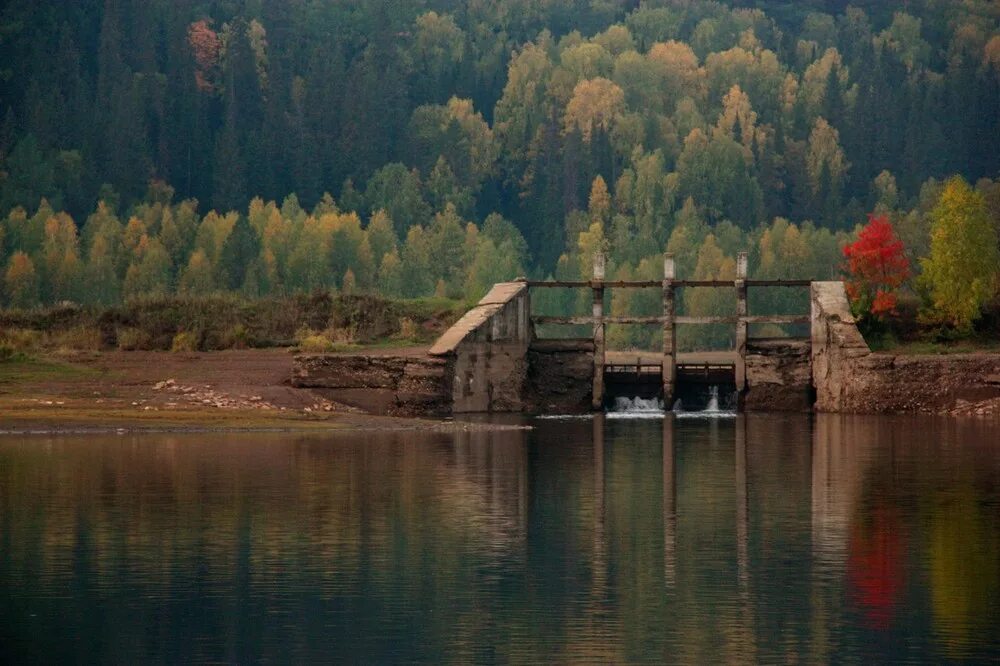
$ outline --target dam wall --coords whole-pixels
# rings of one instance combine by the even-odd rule
[[[454,413],[492,412],[520,412],[524,410],[523,390],[528,376],[528,350],[532,335],[527,282],[518,281],[498,284],[444,334],[437,341],[429,351],[429,355],[446,363],[450,371],[449,383],[451,398],[451,408]]]
[[[430,357],[425,354],[394,354],[321,353],[317,354],[297,354],[294,359],[292,385],[299,388],[308,388],[333,401],[374,414],[398,416],[445,416],[451,413],[451,367],[446,359]]]
[[[351,354],[300,354],[295,357],[292,385],[312,389],[332,400],[378,414],[439,416],[467,413],[582,413],[592,410],[596,374],[607,360],[595,339],[537,339],[533,331],[528,281],[499,283],[428,350],[392,350]],[[1000,353],[917,355],[872,352],[859,332],[841,282],[815,282],[811,284],[810,338],[746,339],[743,369],[744,383],[739,407],[747,412],[808,411],[855,413],[896,413],[909,412],[1000,415]],[[684,368],[696,373],[698,363]]]
[[[809,412],[813,405],[812,366],[809,339],[778,338],[756,339],[750,338],[747,343],[746,368],[747,388],[743,397],[743,410],[749,412]]]
[[[574,414],[590,412],[594,370],[594,341],[589,339],[562,339],[558,340],[533,340],[528,349],[528,372],[524,389],[524,410],[531,413]]]

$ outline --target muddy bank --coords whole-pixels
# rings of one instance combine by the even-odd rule
[[[150,352],[98,352],[65,356],[29,357],[0,364],[0,432],[66,432],[261,430],[410,430],[459,431],[515,428],[519,425],[375,416],[307,389],[291,387],[293,355],[287,350],[245,350],[237,351],[186,353]]]

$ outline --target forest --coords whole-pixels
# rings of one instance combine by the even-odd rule
[[[595,250],[608,252],[610,277],[656,279],[666,250],[676,255],[679,277],[730,277],[737,251],[747,249],[753,277],[852,278],[852,296],[872,322],[910,298],[926,320],[966,331],[997,296],[998,230],[1000,226],[1000,4],[989,0],[854,1],[372,0],[10,0],[0,13],[0,305],[23,308],[66,301],[100,307],[147,295],[236,293],[249,298],[329,290],[408,298],[431,296],[475,300],[494,282],[519,276],[587,277]],[[683,304],[691,313],[724,311],[727,297],[691,290]],[[656,311],[656,297],[637,292],[610,303],[613,313]],[[652,331],[613,331],[616,345],[648,345]],[[976,288],[947,261],[965,247]],[[565,293],[538,304],[545,311],[569,311],[576,297]],[[858,262],[849,248],[881,251],[882,263]],[[756,306],[780,310],[796,303],[792,296]]]

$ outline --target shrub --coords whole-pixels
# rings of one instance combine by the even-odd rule
[[[40,349],[43,345],[44,340],[44,336],[40,331],[22,328],[10,328],[0,331],[0,343],[16,351],[32,351]]]
[[[51,342],[54,347],[65,350],[98,351],[103,348],[103,337],[100,329],[92,326],[77,326],[67,330],[56,332],[51,335]]]
[[[396,339],[400,340],[415,341],[419,339],[420,334],[420,330],[416,322],[412,319],[408,317],[403,317],[400,321],[400,326],[399,331],[395,337]]]
[[[125,328],[120,328],[116,330],[116,339],[118,349],[124,351],[147,351],[153,349],[153,340],[151,335],[147,332],[140,329],[127,327]]]
[[[11,362],[22,360],[26,358],[23,353],[4,343],[0,343],[0,363]]]
[[[194,333],[185,331],[176,334],[173,338],[171,348],[171,352],[191,352],[198,351],[199,345],[199,337]]]
[[[298,344],[298,350],[309,353],[320,353],[331,352],[336,349],[336,345],[328,338],[322,334],[312,334],[301,339]]]
[[[237,324],[226,331],[222,337],[222,348],[227,349],[246,349],[250,344],[250,337],[246,328],[243,324]]]

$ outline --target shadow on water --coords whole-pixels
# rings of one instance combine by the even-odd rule
[[[46,661],[197,661],[674,662],[844,661],[987,660],[1000,658],[992,611],[1000,604],[1000,447],[995,424],[931,419],[741,416],[723,419],[685,419],[669,414],[658,419],[537,420],[528,432],[205,435],[0,438],[0,657],[6,663]]]

